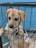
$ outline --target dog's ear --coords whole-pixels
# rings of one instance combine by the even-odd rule
[[[25,12],[20,10],[19,9],[19,14],[21,18],[22,21],[24,21],[26,16]]]
[[[12,12],[12,8],[8,8],[10,9],[7,9],[6,14],[7,17],[9,13]]]

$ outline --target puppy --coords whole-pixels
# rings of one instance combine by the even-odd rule
[[[25,20],[25,16],[26,16],[24,11],[19,10],[12,8],[14,9],[10,8],[11,9],[8,9],[6,13],[7,13],[6,16],[7,14],[8,22],[5,28],[7,31],[5,33],[8,37],[10,41],[10,45],[8,46],[11,48],[15,48],[13,47],[18,48],[27,48],[30,43],[31,45],[31,43],[30,41],[29,44],[26,40],[25,42],[24,36],[24,32],[21,24],[22,23],[20,22]],[[32,41],[34,39],[30,40]]]

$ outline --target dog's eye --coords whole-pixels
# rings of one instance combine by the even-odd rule
[[[10,20],[11,18],[12,17],[7,18]]]
[[[13,19],[16,21],[19,19],[17,18]]]

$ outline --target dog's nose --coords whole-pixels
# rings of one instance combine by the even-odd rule
[[[11,28],[13,28],[13,25],[8,26]]]

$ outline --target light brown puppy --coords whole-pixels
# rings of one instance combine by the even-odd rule
[[[30,43],[31,45],[31,43],[33,39],[32,38],[30,42],[29,40],[29,44],[26,40],[25,42],[24,36],[24,32],[21,24],[21,21],[24,21],[26,16],[25,17],[25,12],[20,10],[15,9],[13,8],[14,9],[11,8],[7,10],[7,14],[8,22],[5,29],[8,30],[7,33],[8,36],[10,40],[10,44],[11,48],[15,48],[13,47],[18,48],[18,47],[21,48],[27,48]],[[8,31],[9,31],[9,32],[8,33]]]
[[[24,31],[23,31],[23,28],[22,28],[21,21],[24,21],[26,16],[24,11],[18,10],[17,9],[13,9],[11,8],[7,10],[7,18],[8,18],[8,23],[7,23],[6,28],[4,28],[8,30],[9,29],[9,32],[10,32],[9,36],[12,36],[11,33],[14,35],[14,48],[16,46],[18,48],[18,40],[19,40],[19,48],[26,48],[28,46],[28,43],[27,42],[25,42],[23,34],[24,35]],[[23,37],[18,39],[18,36],[20,37]],[[13,38],[12,37],[10,37],[11,39],[12,40]],[[10,44],[12,44],[12,41],[11,42]],[[15,32],[15,34],[12,33]],[[17,34],[17,33],[19,33]],[[20,34],[18,35],[18,34]],[[18,28],[19,28],[19,29]],[[17,36],[17,37],[16,36]],[[17,39],[16,39],[17,38]],[[11,45],[12,46],[12,45]],[[12,48],[12,47],[11,47]]]

